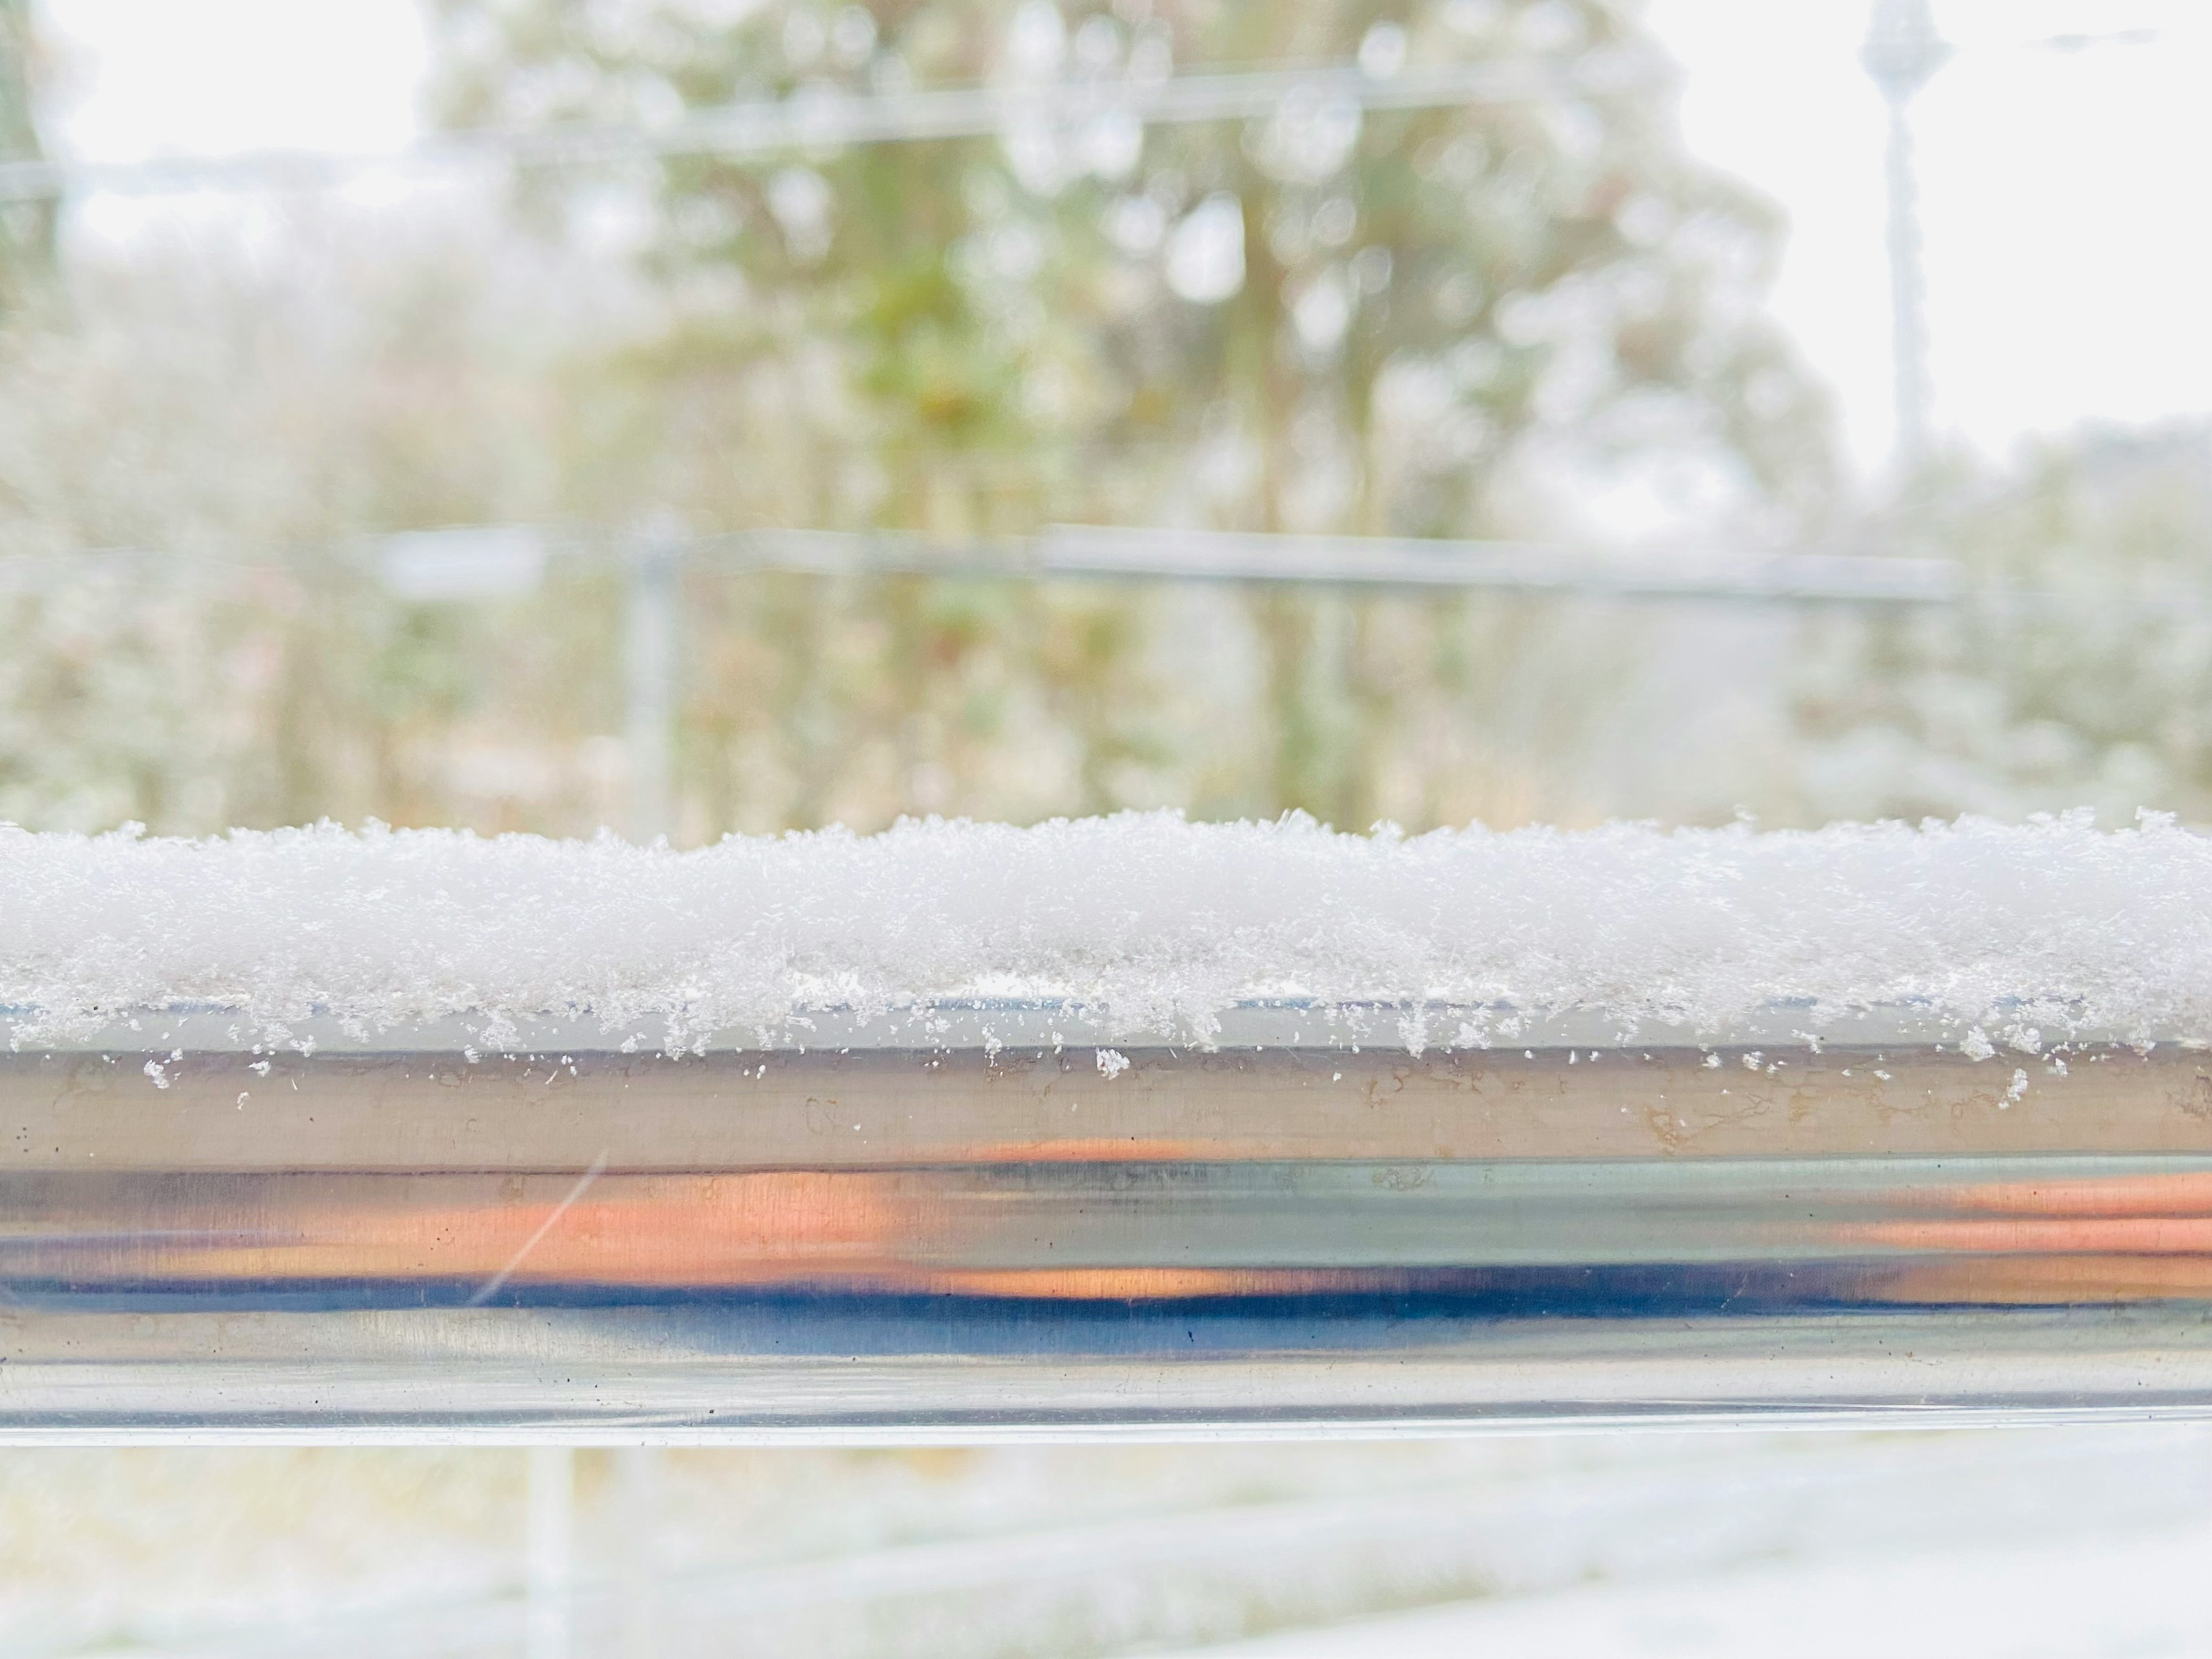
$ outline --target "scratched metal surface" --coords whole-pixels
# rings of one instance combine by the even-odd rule
[[[923,1440],[1040,1436],[1377,1433],[1626,1421],[1947,1421],[2202,1412],[2212,1407],[2212,1067],[2182,1049],[2094,1048],[2017,1066],[1920,1047],[1489,1050],[1127,1050],[1113,1076],[1091,1048],[524,1054],[64,1052],[0,1059],[0,1437],[74,1439]]]

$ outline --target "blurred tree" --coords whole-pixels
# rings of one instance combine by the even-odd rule
[[[609,572],[558,568],[541,595],[495,603],[410,605],[382,588],[370,539],[378,532],[429,525],[542,519],[553,507],[544,480],[555,421],[546,353],[530,342],[528,262],[447,240],[401,248],[383,226],[228,264],[210,246],[154,240],[140,250],[88,250],[69,263],[65,301],[0,325],[0,822],[88,830],[133,819],[165,832],[341,818],[586,832],[614,817],[621,777],[603,734],[619,727],[618,580]]]
[[[42,154],[33,102],[34,72],[32,0],[0,0],[0,161],[39,159]],[[57,221],[55,204],[49,201],[0,203],[0,314],[18,307],[52,276]]]
[[[692,156],[642,170],[526,177],[518,203],[565,235],[525,244],[471,205],[416,231],[295,213],[288,238],[225,264],[210,234],[76,254],[64,307],[0,329],[0,556],[134,547],[173,556],[0,595],[0,819],[83,829],[133,817],[175,831],[337,816],[578,833],[621,817],[619,599],[614,574],[557,563],[541,593],[472,606],[407,604],[377,584],[368,537],[445,523],[565,520],[611,531],[663,508],[701,530],[805,525],[988,538],[1064,519],[1283,530],[1583,536],[1618,518],[1789,532],[1825,509],[1827,447],[1820,406],[1757,308],[1779,228],[1759,204],[1684,156],[1662,62],[1632,11],[1596,0],[1452,0],[1398,14],[1337,0],[1288,7],[1083,9],[959,0],[819,10],[787,0],[440,0],[453,120],[635,119],[832,83],[872,93],[977,79],[1046,88],[1272,61],[1357,62],[1378,79],[1449,60],[1525,64],[1559,89],[1529,100],[1397,114],[1294,98],[1268,119],[1142,131],[1100,111],[969,140],[806,150],[756,167]],[[1574,752],[1622,675],[1617,634],[1568,603],[1526,598],[1363,599],[910,578],[854,580],[698,572],[690,575],[678,839],[935,810],[1018,819],[1162,803],[1215,816],[1303,807],[1344,825],[1589,816]]]
[[[1585,499],[1656,480],[1794,529],[1825,510],[1831,481],[1825,411],[1758,307],[1780,229],[1770,210],[1687,155],[1675,131],[1667,64],[1633,12],[1608,0],[1452,0],[1398,12],[1361,0],[1226,8],[1192,0],[1060,9],[1047,0],[887,0],[874,9],[690,0],[439,0],[449,122],[633,121],[829,87],[892,99],[915,85],[1076,86],[1283,62],[1356,63],[1381,80],[1417,65],[1484,60],[1551,74],[1550,96],[1381,114],[1340,98],[1289,98],[1270,119],[1144,130],[1103,101],[1079,120],[1016,119],[994,138],[815,148],[761,166],[684,156],[638,178],[527,179],[532,210],[592,237],[627,222],[672,306],[665,330],[617,360],[579,367],[595,465],[572,470],[580,512],[675,507],[700,525],[884,526],[975,537],[1069,519],[1407,534],[1588,533]],[[1086,710],[1078,807],[1096,811],[1136,797],[1158,738],[1092,683],[1143,681],[1144,601],[1084,595],[987,599],[908,580],[848,596],[880,631],[886,702],[828,691],[814,630],[772,632],[737,681],[702,685],[691,770],[729,765],[766,683],[842,732],[843,753],[893,749],[892,771],[927,779],[957,732],[986,737],[1008,705],[980,685],[1045,676],[1060,708]],[[1438,701],[1478,720],[1487,673],[1456,675],[1469,652],[1514,652],[1495,605],[1273,596],[1250,604],[1270,699],[1266,766],[1206,803],[1222,811],[1308,810],[1350,824],[1405,805],[1386,781],[1403,738]],[[785,799],[806,822],[834,796],[811,786]],[[927,808],[966,793],[915,787],[905,804]]]
[[[1799,813],[1806,818],[1945,816],[1972,811],[2009,818],[2090,804],[2119,823],[2145,805],[2212,821],[2212,428],[2187,422],[2145,431],[2092,430],[2043,443],[2002,469],[1954,456],[1929,470],[1889,528],[1898,545],[1963,561],[1978,597],[1955,610],[1825,625],[1801,679],[1796,716],[1805,740]]]

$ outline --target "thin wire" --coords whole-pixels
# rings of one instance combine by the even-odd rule
[[[2054,51],[2064,53],[2076,53],[2090,48],[2111,46],[2133,46],[2156,44],[2165,33],[2158,27],[2140,27],[2096,33],[2064,33],[2032,39],[2018,43],[2022,49]]]
[[[620,124],[479,130],[447,135],[399,151],[374,154],[269,152],[102,164],[29,161],[0,161],[0,203],[43,200],[98,191],[155,194],[216,188],[326,187],[362,173],[492,164],[570,167],[690,156],[741,161],[854,145],[991,137],[1030,129],[1079,130],[1094,122],[1135,120],[1146,125],[1197,124],[1344,108],[1401,111],[1613,95],[1672,82],[1675,72],[1656,58],[1600,54],[1576,62],[1476,63],[1406,69],[1384,78],[1342,64],[1163,77],[938,88],[868,95],[820,86],[786,97],[743,101],[695,111],[659,126]]]

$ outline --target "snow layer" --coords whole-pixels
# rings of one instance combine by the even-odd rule
[[[951,1004],[1046,1003],[1073,1041],[1212,1041],[1229,1011],[1275,1000],[1316,1005],[1373,1042],[1440,1047],[1511,1042],[1545,1019],[1596,1014],[1625,1036],[1663,1029],[1720,1041],[1782,1006],[1794,1030],[1832,1033],[1868,1009],[1910,1007],[1981,1055],[1999,1043],[2028,1050],[2087,1033],[2141,1040],[2212,1036],[2212,841],[2159,818],[2104,833],[2083,813],[2014,828],[1987,822],[1843,826],[1808,833],[1609,828],[1345,836],[1303,821],[1204,825],[1154,813],[1034,827],[908,822],[884,834],[734,837],[699,851],[429,830],[307,829],[193,840],[0,832],[0,991],[18,1048],[79,1038],[137,1010],[213,1006],[270,1044],[319,1019],[364,1036],[459,1017],[490,1048],[513,1047],[530,1022],[559,1016],[672,1048],[783,1038],[823,1014],[921,1019]]]

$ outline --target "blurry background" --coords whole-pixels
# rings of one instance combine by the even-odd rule
[[[1956,0],[1933,20],[1955,49],[1912,103],[1922,236],[1915,430],[1894,428],[1882,97],[1860,64],[1866,0],[1220,4],[548,0],[9,0],[0,9],[0,818],[36,827],[192,832],[331,817],[581,834],[607,824],[695,844],[723,834],[939,811],[1018,819],[1170,804],[1205,816],[1307,811],[1340,825],[1828,817],[2147,805],[2205,815],[2208,344],[2196,167],[2212,117],[2187,90],[2205,67],[2212,22],[2190,7]],[[1583,589],[1257,586],[990,577],[976,560],[1063,525],[1507,540],[1661,572],[1795,553],[1958,561],[1958,603],[1628,601]],[[662,638],[625,638],[645,546],[677,550]],[[863,543],[792,549],[733,534],[903,532],[883,574]],[[385,538],[458,526],[511,532],[404,548]]]
[[[1760,821],[2148,807],[2212,819],[2212,349],[2202,195],[2212,18],[2186,0],[0,0],[0,822],[186,834],[319,819],[712,838],[920,812],[1023,819],[1134,807],[1400,824]],[[1371,1651],[1797,1652],[1832,1628],[1841,1652],[2210,1652],[2211,1442],[2153,1432],[1934,1441],[1621,1438],[1395,1447],[587,1455],[557,1475],[510,1452],[11,1452],[0,1460],[0,1652],[703,1651],[1100,1653],[1171,1647],[1480,1595],[1471,1617],[1538,1621],[1375,1633]],[[570,1571],[546,1528],[548,1481],[574,1479]],[[562,1623],[529,1626],[532,1572],[564,1583]],[[1232,558],[1260,581],[1178,580]]]

